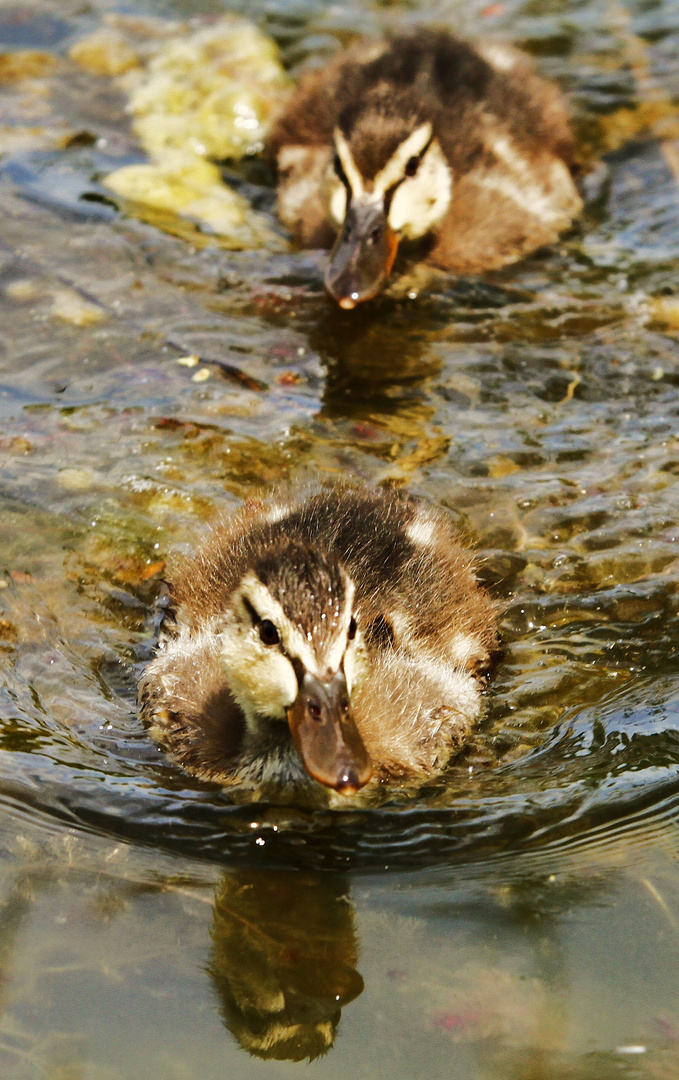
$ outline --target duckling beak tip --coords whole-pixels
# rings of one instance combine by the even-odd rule
[[[339,794],[346,795],[351,795],[356,794],[367,781],[361,781],[358,776],[355,770],[346,770],[340,775],[335,789]]]

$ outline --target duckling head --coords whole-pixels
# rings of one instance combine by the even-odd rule
[[[342,308],[349,309],[373,297],[383,288],[392,267],[401,238],[416,239],[424,236],[441,221],[450,203],[452,190],[452,174],[429,120],[422,122],[415,117],[406,125],[401,118],[374,117],[371,125],[369,116],[364,114],[356,121],[346,120],[351,129],[349,135],[340,127],[335,128],[334,185],[330,200],[331,213],[340,227],[326,275],[326,287]]]
[[[219,629],[223,665],[229,688],[244,714],[248,738],[253,746],[267,738],[267,727],[286,721],[305,769],[314,780],[341,793],[352,794],[369,782],[372,770],[371,761],[352,715],[351,695],[360,662],[360,635],[352,609],[355,586],[342,567],[325,553],[291,541],[260,554],[238,583]]]

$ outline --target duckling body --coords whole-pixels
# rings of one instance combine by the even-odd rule
[[[363,45],[346,52],[322,70],[306,76],[271,130],[268,146],[279,172],[278,203],[280,217],[303,247],[334,247],[325,283],[331,293],[345,309],[376,295],[385,284],[400,240],[423,241],[423,256],[432,264],[454,273],[473,274],[514,262],[533,249],[553,241],[572,221],[583,206],[571,175],[573,143],[564,102],[556,88],[535,74],[527,57],[512,48],[496,45],[472,46],[443,31],[430,30]]]
[[[195,555],[179,566],[170,584],[171,602],[157,654],[143,675],[140,688],[142,718],[156,738],[190,774],[228,786],[237,798],[325,805],[363,804],[391,785],[417,785],[437,774],[464,744],[480,715],[482,675],[496,642],[494,609],[474,578],[470,555],[458,544],[447,515],[411,497],[395,493],[339,489],[296,502],[246,506],[235,520],[214,530]]]

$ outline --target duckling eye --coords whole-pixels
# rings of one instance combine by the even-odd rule
[[[352,615],[349,626],[348,631],[348,640],[354,640],[357,630],[357,624],[355,619]]]
[[[264,619],[259,624],[259,633],[261,641],[266,645],[274,645],[279,643],[280,637],[275,625],[269,620]]]
[[[417,173],[421,159],[417,156],[413,156],[408,161],[405,166],[404,172],[406,177],[413,177]]]

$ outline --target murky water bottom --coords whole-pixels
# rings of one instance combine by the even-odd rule
[[[679,666],[679,349],[677,345],[679,9],[675,1],[628,4],[563,0],[465,6],[270,0],[240,6],[274,35],[293,74],[362,31],[440,21],[521,44],[572,94],[584,157],[606,152],[606,168],[588,177],[585,219],[560,245],[484,280],[412,279],[362,311],[340,313],[322,293],[322,254],[269,249],[230,252],[176,221],[168,233],[102,200],[101,175],[143,156],[126,119],[122,84],[78,69],[67,55],[72,42],[121,15],[181,19],[223,10],[215,1],[3,3],[0,7],[0,49],[45,53],[30,79],[0,74],[0,800],[0,1075],[11,1080],[179,1080],[282,1075],[307,1067],[319,1074],[488,1080],[674,1079],[679,1073],[679,868],[677,861]],[[466,753],[418,799],[345,815],[230,805],[218,789],[183,777],[150,743],[136,718],[135,683],[153,645],[156,594],[167,555],[192,541],[212,518],[271,485],[327,482],[346,475],[410,488],[449,508],[479,555],[479,571],[502,606],[503,657],[494,674],[486,719]],[[276,229],[266,169],[226,170]]]

